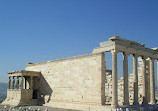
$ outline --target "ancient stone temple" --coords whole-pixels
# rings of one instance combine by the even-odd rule
[[[144,44],[140,44],[136,42],[130,41],[116,36],[109,38],[109,41],[103,42],[100,43],[100,47],[94,49],[92,54],[85,55],[62,59],[38,63],[31,63],[27,64],[25,70],[9,72],[8,74],[9,78],[8,85],[7,97],[3,104],[16,105],[43,105],[53,107],[90,111],[110,111],[122,106],[128,106],[130,105],[135,106],[151,104],[151,105],[155,105],[155,90],[154,65],[154,61],[158,61],[158,52],[157,48],[154,49],[146,48]],[[117,64],[117,52],[121,52],[123,56],[123,77],[118,81]],[[105,58],[106,52],[111,52],[112,56],[112,70],[106,70],[106,60]],[[133,74],[128,75],[128,56],[131,54],[133,57]],[[140,59],[139,66],[138,65],[138,58]],[[123,99],[118,99],[121,97]]]

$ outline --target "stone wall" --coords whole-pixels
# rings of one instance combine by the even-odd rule
[[[22,89],[24,90],[18,89],[13,89],[15,90],[11,89],[8,89],[7,92],[7,97],[3,103],[4,104],[6,104],[11,105],[9,104],[17,106],[20,105],[18,106],[23,105],[30,105],[32,103],[33,106],[34,102],[33,103],[32,98],[33,90],[27,89]]]
[[[105,103],[105,80],[106,74],[105,69],[105,57],[104,53],[99,53],[97,54],[93,54],[80,56],[64,59],[57,60],[34,64],[29,64],[26,66],[26,70],[31,71],[41,71],[41,76],[38,84],[40,88],[39,89],[39,98],[40,102],[46,103],[55,102],[77,103],[92,104],[100,104],[100,105]]]

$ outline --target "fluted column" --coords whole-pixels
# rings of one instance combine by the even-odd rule
[[[15,81],[15,79],[13,75],[12,85],[12,89],[14,89]]]
[[[111,105],[114,107],[117,107],[118,105],[118,99],[117,86],[117,52],[114,50],[110,51],[112,52],[112,101]]]
[[[8,89],[11,89],[11,77],[9,75],[8,85]]]
[[[138,62],[137,58],[138,56],[134,54],[133,57],[133,67],[134,81],[134,96],[132,97],[134,97],[133,101],[134,99],[133,103],[134,105],[138,105],[139,104],[138,101],[138,75],[137,62]]]
[[[147,81],[146,74],[146,58],[144,57],[142,57],[142,80],[143,92],[142,97],[143,95],[143,100],[142,104],[148,104],[147,97],[147,90],[146,79]]]
[[[155,83],[154,70],[154,59],[150,58],[150,96],[151,94],[150,100],[150,104],[155,104]]]
[[[129,105],[129,96],[128,83],[128,57],[127,53],[123,52],[123,74],[124,80],[123,78],[124,85],[123,83],[124,89],[123,87],[124,91],[123,89],[124,93],[123,91],[123,98],[124,96],[123,101],[123,105]]]

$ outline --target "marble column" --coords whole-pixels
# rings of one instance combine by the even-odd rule
[[[154,70],[154,59],[150,58],[150,96],[151,94],[150,100],[150,104],[155,104],[155,83]]]
[[[8,85],[8,89],[11,89],[11,77],[9,75]]]
[[[134,99],[133,97],[133,103],[134,105],[138,105],[139,104],[138,101],[138,70],[137,66],[138,68],[137,64],[138,60],[137,58],[138,56],[134,54],[133,55],[133,67],[134,81],[134,97],[133,95]]]
[[[13,75],[12,85],[12,89],[14,89],[15,81],[15,79]]]
[[[146,81],[147,83],[146,72],[146,58],[144,57],[142,57],[142,79],[143,93],[142,95],[143,99],[142,104],[145,104],[143,105],[148,104],[147,97],[147,86]]]
[[[23,87],[24,85],[24,79],[22,75],[21,77],[21,81],[20,88],[23,89],[25,88]]]
[[[33,87],[33,76],[31,76],[30,79],[30,88],[32,91]]]
[[[117,52],[114,50],[110,51],[112,52],[112,101],[111,105],[114,107],[117,107],[118,105],[118,98],[117,85]]]
[[[123,105],[129,105],[129,96],[128,83],[128,57],[127,53],[123,52],[123,79],[124,77],[123,82],[123,88],[124,86],[123,90],[124,88],[123,93]]]

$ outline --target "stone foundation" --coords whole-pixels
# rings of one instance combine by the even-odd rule
[[[33,90],[26,89],[20,90],[22,89],[13,89],[15,90],[10,89],[8,90],[7,91],[7,97],[3,103],[1,104],[11,105],[16,106],[31,105],[37,105],[37,100],[33,100],[33,98],[32,100]]]

